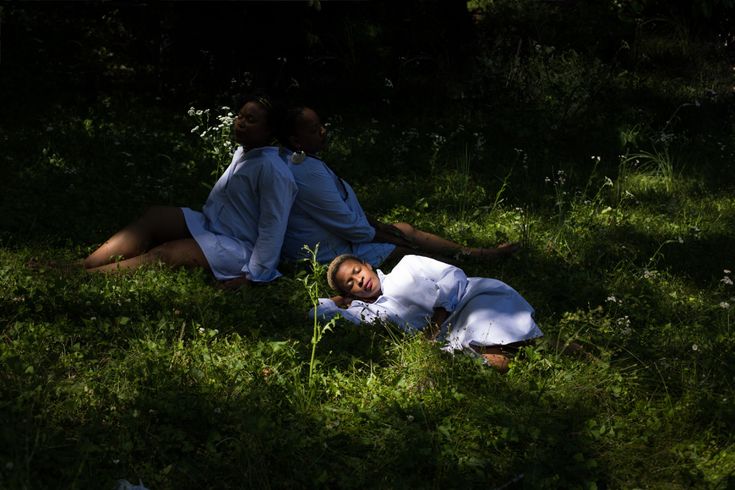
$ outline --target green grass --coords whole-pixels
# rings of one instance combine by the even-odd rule
[[[587,65],[582,53],[541,50],[512,66],[519,80],[541,79],[536,92],[492,101],[496,110],[489,119],[469,103],[437,118],[403,116],[373,121],[331,114],[333,139],[325,160],[355,187],[366,209],[388,221],[405,221],[463,243],[489,246],[505,240],[521,241],[523,252],[501,263],[461,262],[469,275],[496,277],[516,287],[535,308],[546,339],[524,351],[504,377],[467,356],[446,354],[424,339],[405,336],[391,326],[356,327],[340,322],[323,332],[305,315],[312,303],[305,284],[323,288],[325,280],[295,268],[273,284],[233,291],[218,290],[204,272],[150,267],[127,275],[107,277],[42,264],[78,260],[152,203],[200,207],[216,172],[221,132],[204,140],[189,131],[198,122],[186,117],[188,106],[173,110],[148,99],[110,95],[91,104],[69,101],[40,132],[31,119],[2,125],[0,241],[0,488],[106,488],[122,477],[155,490],[171,488],[732,488],[735,483],[734,337],[735,285],[735,218],[732,99],[723,97],[697,110],[718,116],[698,131],[692,107],[674,112],[703,85],[702,78],[669,78],[645,66],[635,73],[614,73],[590,86],[606,85],[609,98],[579,84],[585,76],[606,76],[598,61]],[[573,340],[586,345],[592,361],[561,354],[565,344]],[[534,120],[527,111],[546,111]],[[661,142],[662,127],[671,137]]]

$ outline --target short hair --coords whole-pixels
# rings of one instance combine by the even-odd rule
[[[300,105],[292,106],[285,110],[283,116],[280,120],[280,124],[276,132],[276,137],[281,145],[292,150],[294,149],[292,144],[290,141],[290,137],[296,134],[296,130],[306,108],[306,106]]]
[[[336,274],[339,268],[345,261],[350,260],[354,260],[361,263],[365,262],[357,256],[352,254],[342,254],[333,259],[330,264],[328,268],[327,275],[327,281],[330,287],[335,290],[341,293],[345,293],[345,291],[337,285],[336,280]]]

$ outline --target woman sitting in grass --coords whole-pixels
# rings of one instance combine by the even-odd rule
[[[385,274],[353,255],[340,255],[331,262],[327,275],[329,285],[338,292],[339,296],[320,299],[316,314],[326,319],[339,315],[356,324],[387,320],[408,332],[425,331],[429,337],[445,343],[444,349],[450,351],[459,350],[483,357],[487,363],[501,372],[506,372],[511,358],[518,348],[543,335],[533,318],[534,309],[520,294],[508,285],[496,279],[473,277],[468,278],[461,269],[430,258],[406,254],[389,274]]]
[[[519,248],[516,244],[507,244],[494,248],[466,247],[433,234],[418,230],[408,223],[384,224],[367,218],[351,186],[339,177],[321,160],[314,156],[325,147],[327,133],[316,112],[309,107],[295,107],[286,112],[279,135],[280,143],[293,152],[289,159],[289,167],[295,178],[299,191],[291,211],[283,249],[284,258],[291,261],[305,258],[304,245],[312,249],[319,243],[317,261],[327,263],[340,254],[349,253],[357,256],[376,267],[389,258],[399,258],[410,253],[418,253],[439,258],[456,259],[461,256],[480,258],[494,258],[511,254]]]
[[[223,281],[237,279],[240,284],[250,281],[261,282],[271,281],[280,275],[277,269],[290,209],[297,191],[297,187],[284,159],[279,155],[279,147],[266,147],[272,140],[281,114],[266,96],[251,96],[246,98],[236,118],[233,128],[235,141],[241,145],[236,151],[230,164],[213,188],[201,212],[185,208],[166,206],[152,207],[139,219],[115,234],[84,260],[84,266],[88,271],[112,272],[137,268],[145,264],[160,262],[173,266],[202,267],[212,272],[216,279]]]

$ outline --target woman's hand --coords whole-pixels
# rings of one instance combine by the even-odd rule
[[[229,290],[233,290],[248,286],[253,283],[245,276],[241,276],[241,277],[219,282],[218,287],[222,289]]]
[[[339,295],[338,296],[334,296],[330,298],[333,302],[334,301],[337,306],[344,309],[348,308],[351,304],[352,300],[352,298]]]
[[[441,331],[441,326],[449,315],[449,313],[446,309],[439,307],[440,308],[435,308],[429,324],[424,330],[425,335],[431,340],[436,340],[436,339]]]
[[[393,225],[383,223],[368,217],[369,222],[376,230],[373,242],[388,243],[395,244],[393,245],[414,249],[416,248],[415,243],[411,240],[399,229]]]

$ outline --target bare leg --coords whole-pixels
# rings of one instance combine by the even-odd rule
[[[129,259],[144,253],[152,246],[173,240],[192,238],[186,226],[183,212],[180,208],[167,206],[157,206],[148,209],[142,217],[115,234],[84,260],[84,268],[91,269],[111,263],[120,258]]]
[[[498,247],[492,248],[466,247],[441,237],[415,228],[410,223],[394,223],[393,226],[399,230],[412,244],[415,248],[414,252],[424,252],[433,255],[456,258],[460,256],[468,256],[478,258],[492,258],[510,255],[519,249],[518,244],[503,244]]]
[[[157,263],[161,262],[174,267],[200,267],[210,270],[207,260],[197,243],[192,237],[186,239],[172,240],[155,247],[149,251],[131,258],[111,263],[88,269],[89,272],[95,272],[112,273],[122,271],[135,269],[143,265]]]

